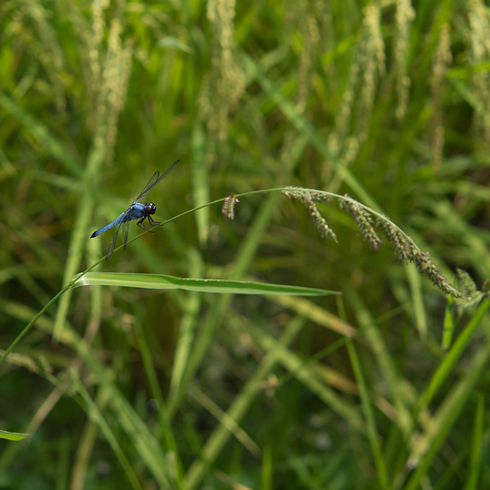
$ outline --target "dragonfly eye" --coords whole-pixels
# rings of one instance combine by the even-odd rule
[[[156,211],[156,205],[154,203],[150,202],[151,203],[147,203],[146,208],[147,213],[150,214],[154,214]]]

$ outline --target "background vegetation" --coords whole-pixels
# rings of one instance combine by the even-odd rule
[[[490,10],[481,0],[397,0],[357,2],[353,0],[272,1],[194,0],[187,2],[100,0],[3,0],[0,4],[0,306],[0,344],[5,350],[34,316],[75,275],[103,257],[112,235],[89,240],[89,234],[124,211],[151,175],[179,158],[181,162],[152,194],[160,221],[229,194],[290,185],[347,194],[383,213],[414,239],[452,282],[457,267],[467,271],[480,289],[490,274],[489,231],[490,171]],[[412,265],[403,265],[386,239],[376,252],[362,237],[354,220],[333,201],[317,205],[339,241],[322,239],[305,206],[277,192],[240,198],[233,221],[224,220],[219,204],[185,216],[117,251],[101,271],[163,273],[181,277],[247,279],[340,291],[342,295],[317,298],[241,296],[109,287],[78,288],[64,295],[42,316],[0,367],[0,429],[32,434],[21,442],[0,441],[0,489],[230,488],[243,489],[490,488],[489,382],[490,328],[487,299],[462,311]]]

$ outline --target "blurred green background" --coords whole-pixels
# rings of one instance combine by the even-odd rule
[[[105,255],[113,231],[90,241],[89,235],[124,211],[156,170],[163,171],[177,158],[181,162],[152,193],[159,221],[232,194],[291,185],[346,194],[385,214],[424,249],[451,282],[458,267],[468,272],[479,289],[490,276],[490,157],[490,9],[480,0],[293,1],[244,1],[2,0],[0,7],[0,346],[5,350],[34,316],[77,274]],[[187,215],[135,241],[97,269],[103,271],[171,274],[179,277],[241,279],[341,291],[342,295],[317,298],[240,296],[108,287],[77,288],[49,307],[0,368],[0,429],[31,434],[23,442],[0,440],[0,489],[267,489],[490,488],[489,375],[486,368],[490,351],[488,300],[462,311],[413,266],[402,264],[386,239],[377,252],[364,241],[354,221],[332,201],[318,205],[339,243],[321,238],[305,206],[277,192],[240,198],[233,221],[224,220],[220,204]],[[441,343],[444,328],[455,332],[448,356]],[[141,232],[131,224],[131,238]],[[53,330],[63,334],[53,343]]]

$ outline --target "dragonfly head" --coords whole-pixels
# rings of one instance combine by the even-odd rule
[[[156,206],[154,203],[150,202],[151,203],[147,203],[145,207],[146,213],[149,215],[153,215],[156,211]]]

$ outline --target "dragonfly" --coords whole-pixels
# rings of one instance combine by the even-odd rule
[[[167,176],[179,160],[177,160],[161,175],[157,170],[153,175],[140,193],[127,210],[119,215],[115,220],[92,233],[90,238],[94,238],[107,231],[117,226],[115,235],[108,248],[105,261],[108,261],[113,254],[119,232],[122,228],[122,233],[124,241],[124,249],[126,249],[129,233],[129,225],[132,220],[139,220],[136,225],[153,234],[153,232],[144,225],[144,220],[148,219],[149,224],[153,226],[161,224],[153,219],[152,216],[156,211],[156,205],[152,202],[144,202],[149,196],[154,187]]]

